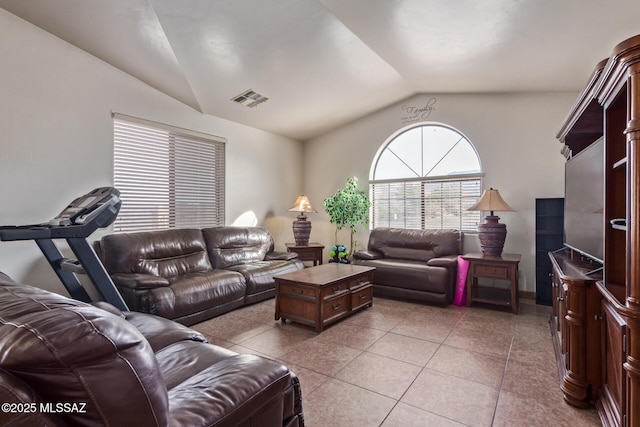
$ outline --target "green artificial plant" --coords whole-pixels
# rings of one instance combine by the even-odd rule
[[[353,251],[354,236],[356,231],[356,227],[360,224],[364,226],[368,225],[370,201],[368,195],[362,190],[358,189],[358,181],[356,177],[351,177],[346,179],[346,184],[344,188],[338,189],[336,193],[324,199],[323,203],[326,211],[330,217],[330,223],[336,223],[335,241],[337,245],[337,234],[339,230],[348,227],[350,230],[350,250]]]

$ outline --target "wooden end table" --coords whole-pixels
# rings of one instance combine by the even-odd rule
[[[467,306],[471,306],[472,302],[478,302],[511,307],[514,314],[518,313],[519,296],[518,293],[518,267],[521,256],[520,254],[504,253],[499,257],[487,256],[481,253],[468,253],[461,257],[469,262],[469,266],[466,283],[466,290]],[[478,285],[478,278],[484,278],[500,280],[509,282],[509,288],[505,289],[496,287],[482,286]]]
[[[329,263],[277,276],[275,276],[275,320],[289,320],[315,327],[316,332],[321,332],[324,327],[348,316],[358,310],[372,306],[373,285],[372,284],[374,267],[369,267],[349,264]]]
[[[314,266],[323,264],[323,254],[324,246],[319,243],[310,243],[305,246],[299,246],[294,243],[286,243],[287,251],[290,252],[294,252],[298,254],[298,258],[302,261],[313,261]]]

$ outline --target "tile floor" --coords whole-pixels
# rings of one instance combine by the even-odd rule
[[[240,352],[257,354],[280,361],[297,374],[301,383],[306,427],[366,426],[601,426],[595,410],[579,410],[565,404],[562,398],[548,322],[550,308],[536,305],[531,301],[523,300],[519,315],[487,308],[450,306],[446,308],[375,298],[373,306],[338,323],[317,334],[310,327],[274,321],[274,299],[234,311],[194,326],[213,343]]]

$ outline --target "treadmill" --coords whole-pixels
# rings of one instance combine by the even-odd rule
[[[92,282],[104,300],[121,310],[128,310],[127,305],[113,283],[87,238],[97,229],[107,227],[115,221],[121,207],[120,192],[114,187],[99,187],[73,200],[54,218],[47,223],[17,226],[0,226],[0,240],[5,241],[34,240],[72,298],[91,303],[91,299],[79,280],[76,274],[86,274]],[[64,258],[55,241],[64,238],[77,259]]]

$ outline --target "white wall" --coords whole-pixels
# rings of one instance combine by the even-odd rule
[[[535,292],[535,198],[564,197],[564,158],[560,153],[561,145],[554,137],[577,97],[578,93],[550,93],[538,94],[524,93],[519,94],[441,94],[416,96],[307,142],[304,151],[304,190],[319,213],[310,215],[309,219],[313,221],[312,240],[331,246],[334,242],[335,225],[328,223],[328,216],[322,208],[322,201],[345,183],[346,177],[357,176],[362,189],[369,190],[367,186],[371,164],[380,146],[399,129],[422,120],[445,123],[454,127],[467,136],[477,149],[484,173],[483,188],[495,187],[517,212],[500,212],[501,221],[507,225],[508,233],[504,252],[521,253],[520,290]],[[465,251],[479,251],[477,235],[466,234],[465,239]],[[367,244],[368,230],[361,229],[355,238],[363,247]],[[423,108],[424,114],[412,116],[406,107],[424,107],[431,105],[432,109]],[[342,244],[349,241],[348,231],[338,234]]]
[[[54,216],[73,198],[95,187],[112,184],[112,111],[226,137],[229,141],[227,148],[227,223],[231,223],[244,212],[252,210],[260,223],[269,226],[280,250],[293,237],[290,228],[295,215],[286,211],[297,195],[304,192],[320,213],[308,215],[313,224],[311,239],[329,246],[334,242],[334,229],[322,207],[322,200],[343,185],[347,176],[358,176],[362,188],[366,190],[370,166],[376,152],[390,135],[417,119],[403,110],[403,106],[425,106],[435,97],[428,120],[448,124],[463,132],[478,149],[485,175],[484,186],[497,188],[516,212],[499,213],[508,229],[505,251],[522,253],[520,288],[527,291],[535,291],[535,198],[563,196],[563,160],[555,134],[578,93],[516,94],[432,94],[416,96],[302,144],[295,141],[214,117],[203,115],[78,49],[0,9],[0,53],[2,57],[0,72],[0,183],[0,225],[40,223]],[[32,241],[22,242],[0,242],[0,269],[16,278],[57,291],[64,291]],[[466,250],[478,250],[477,236],[467,235],[465,241]],[[362,246],[367,244],[367,231],[362,229],[356,237]],[[340,240],[347,243],[349,234],[342,232]]]
[[[303,147],[299,142],[200,113],[142,83],[125,73],[0,9],[0,131],[0,225],[19,225],[45,222],[52,218],[74,198],[96,187],[113,184],[112,161],[113,134],[111,112],[117,112],[221,136],[227,138],[226,222],[230,224],[245,211],[252,210],[260,223],[269,226],[279,248],[284,249],[284,242],[291,240],[290,223],[296,216],[285,211],[302,189],[301,179]],[[63,293],[64,289],[51,270],[33,241],[19,242],[0,242],[0,269],[18,280]]]

